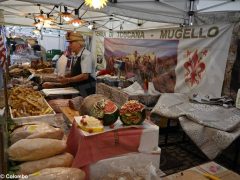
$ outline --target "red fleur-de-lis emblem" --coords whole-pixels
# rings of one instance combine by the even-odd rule
[[[199,84],[202,78],[202,76],[206,67],[206,65],[203,61],[203,56],[206,56],[208,52],[207,50],[200,51],[202,52],[198,54],[198,50],[195,50],[195,51],[192,56],[192,57],[187,56],[188,60],[188,61],[183,64],[185,65],[183,65],[186,71],[185,76],[185,82],[190,84],[191,87]]]

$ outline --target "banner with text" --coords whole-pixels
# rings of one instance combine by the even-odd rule
[[[125,61],[125,67],[126,73],[132,73],[132,74],[142,78],[148,77],[153,81],[155,88],[161,92],[177,92],[194,94],[197,93],[204,95],[209,95],[215,97],[221,96],[223,81],[233,27],[231,24],[226,24],[222,25],[209,25],[196,27],[174,28],[154,30],[144,31],[132,31],[110,32],[96,32],[95,36],[98,42],[104,43],[104,51],[101,56],[106,60],[106,67],[111,70],[113,70],[114,61],[120,59]],[[100,43],[98,46],[101,47]]]

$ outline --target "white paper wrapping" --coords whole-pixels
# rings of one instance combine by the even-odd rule
[[[160,160],[160,152],[157,154],[133,153],[129,153],[124,155],[99,161],[97,163],[90,165],[90,179],[93,180],[97,180],[102,177],[110,173],[128,172],[140,174],[146,178],[143,179],[149,180],[160,179],[158,175],[156,175],[157,171],[159,170]],[[142,171],[140,172],[137,171]]]

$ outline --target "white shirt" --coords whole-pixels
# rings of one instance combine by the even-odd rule
[[[96,68],[95,66],[95,62],[93,57],[90,51],[89,51],[85,48],[83,49],[78,53],[77,57],[79,57],[82,53],[81,62],[81,67],[82,73],[88,73],[95,79],[96,79],[96,75],[95,68]],[[83,54],[82,52],[83,50]],[[76,57],[75,59],[77,59]]]

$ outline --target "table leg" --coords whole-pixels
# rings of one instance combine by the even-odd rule
[[[238,165],[238,162],[240,150],[240,138],[239,136],[236,140],[236,152],[234,158],[234,169],[239,170],[237,169]]]
[[[168,119],[167,120],[167,124],[165,138],[165,146],[167,146],[168,139],[168,135],[170,127],[170,121],[172,120]]]

